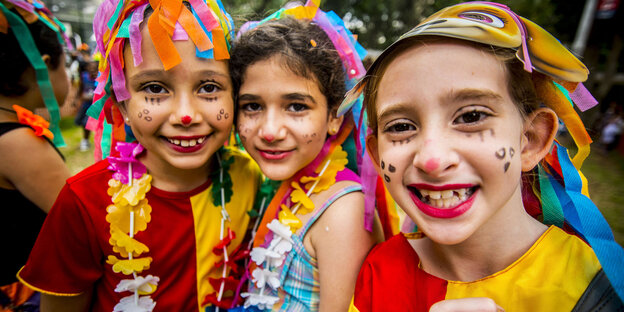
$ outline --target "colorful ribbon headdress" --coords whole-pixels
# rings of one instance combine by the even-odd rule
[[[72,50],[72,46],[68,38],[65,34],[65,27],[59,20],[54,17],[49,9],[39,0],[0,0],[0,32],[7,34],[9,29],[12,31],[21,49],[35,71],[37,81],[44,103],[50,114],[51,122],[51,131],[54,136],[53,141],[56,146],[64,146],[65,144],[60,131],[59,125],[60,118],[59,107],[51,84],[49,79],[48,70],[26,24],[27,23],[31,24],[37,21],[41,21],[58,35],[58,39],[61,44],[65,43]],[[18,12],[21,17],[11,11],[13,9]]]
[[[197,57],[219,60],[229,59],[230,42],[234,31],[233,20],[224,9],[221,0],[105,0],[96,13],[94,19],[94,30],[98,50],[101,55],[94,102],[87,113],[90,117],[87,127],[96,132],[96,143],[95,158],[100,159],[107,156],[117,141],[132,141],[133,137],[125,127],[120,112],[113,104],[113,92],[117,101],[127,100],[130,96],[125,84],[123,52],[126,43],[130,44],[134,64],[138,66],[142,62],[141,41],[141,23],[146,22],[144,27],[148,27],[150,37],[165,69],[170,70],[182,61],[174,45],[173,40],[192,40],[196,47]],[[154,12],[144,21],[145,10],[149,7]]]
[[[284,16],[290,16],[299,19],[308,19],[317,24],[329,37],[340,56],[344,67],[348,77],[345,79],[347,83],[347,87],[353,86],[356,80],[362,78],[366,72],[361,60],[366,56],[367,52],[357,41],[355,36],[348,30],[340,17],[334,11],[324,12],[319,8],[320,0],[308,0],[305,6],[298,5],[294,7],[281,9],[260,21],[254,21],[245,23],[240,29],[239,34],[250,30],[268,21],[282,18]]]
[[[574,103],[582,112],[598,104],[581,83],[586,80],[590,71],[553,36],[536,24],[516,14],[503,4],[476,1],[450,6],[436,13],[402,36],[382,53],[372,65],[369,71],[374,73],[383,59],[393,51],[399,41],[420,36],[443,36],[516,50],[516,56],[524,65],[524,69],[528,72],[536,71],[544,75],[532,75],[537,94],[543,104],[554,110],[565,125],[575,142],[578,150],[571,160],[566,149],[557,143],[538,167],[539,175],[539,185],[538,190],[540,202],[537,207],[545,224],[553,224],[573,230],[591,245],[608,277],[620,297],[624,299],[624,251],[614,240],[613,235],[607,223],[589,197],[586,179],[580,171],[581,165],[589,154],[589,146],[592,141],[574,108]],[[339,114],[344,113],[361,93],[371,77],[367,76],[363,79],[348,93],[339,110]]]
[[[249,31],[266,22],[288,16],[298,19],[308,19],[317,25],[328,35],[339,55],[346,73],[345,84],[347,89],[352,88],[360,78],[364,76],[366,71],[361,60],[366,56],[367,52],[357,41],[355,36],[349,31],[340,17],[332,11],[324,12],[319,8],[320,0],[308,0],[304,6],[300,5],[288,8],[283,8],[260,21],[248,22],[241,27],[239,34]],[[362,108],[362,99],[358,94],[347,109],[343,111],[341,115],[350,110],[350,120],[346,120],[336,137],[348,137],[345,135],[341,135],[342,131],[351,131],[351,124],[355,127],[353,138],[355,145],[355,158],[357,162],[357,166],[366,198],[366,210],[365,226],[368,230],[372,230],[372,224],[375,206],[375,198],[377,175],[373,165],[364,148],[367,126],[363,121],[365,117],[365,112]],[[381,209],[378,205],[379,214],[388,218],[382,218],[382,224],[389,237],[393,232],[398,232],[398,225],[396,212],[386,209],[393,204],[385,201]],[[337,145],[343,144],[344,139],[337,141],[327,141],[332,146],[326,146],[316,160],[308,166],[316,168],[321,160]]]

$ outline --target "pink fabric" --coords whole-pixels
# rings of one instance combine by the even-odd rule
[[[31,4],[25,1],[20,1],[8,0],[8,2],[12,3],[12,4],[21,8],[29,12],[35,12],[34,6]]]
[[[577,106],[583,112],[597,105],[599,103],[584,86],[582,83],[579,83],[576,88],[574,92],[570,93],[570,97]]]
[[[100,9],[96,11],[93,21],[93,26],[94,34],[96,38],[103,38],[103,34],[106,32],[107,28],[108,19],[104,17],[112,15],[111,11],[115,12],[114,11],[116,7],[115,3],[112,2],[115,0],[106,0],[100,5]],[[101,40],[96,40],[97,46],[99,51],[104,58],[106,52],[106,48]]]
[[[341,35],[330,22],[326,15],[326,13],[319,9],[316,14],[313,20],[325,31],[334,45],[340,56],[347,68],[347,73],[350,79],[362,77],[366,72],[362,63],[357,61],[358,55],[347,43]]]
[[[174,31],[172,38],[172,40],[181,41],[185,41],[189,39],[188,35],[180,23],[176,23]]]
[[[189,2],[205,28],[209,31],[219,26],[219,22],[213,15],[212,11],[204,1],[200,0],[189,0]]]
[[[122,52],[123,48],[123,40],[117,40],[114,45],[110,52],[110,61],[112,86],[115,93],[116,101],[123,101],[129,99],[130,95],[125,85],[125,77],[121,63]]]
[[[377,173],[369,156],[367,152],[365,152],[362,161],[362,166],[360,170],[361,182],[362,186],[362,190],[365,196],[365,205],[364,226],[367,231],[372,232],[373,228],[373,224],[375,213],[375,194],[377,178]]]
[[[129,40],[133,57],[135,67],[142,63],[142,58],[141,47],[142,37],[140,31],[140,25],[144,18],[144,12],[147,7],[148,3],[145,3],[137,8],[133,14],[131,18],[131,22],[129,28],[129,33],[130,37]]]
[[[103,131],[103,124],[105,121],[105,115],[104,111],[102,111],[97,121],[95,121],[96,125],[94,130],[91,130],[95,132],[94,143],[94,157],[96,161],[98,161],[102,159],[102,153],[101,142]]]

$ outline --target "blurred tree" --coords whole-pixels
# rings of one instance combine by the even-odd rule
[[[358,35],[359,40],[367,49],[383,49],[405,32],[412,28],[426,17],[447,6],[463,2],[459,0],[357,0],[328,0],[321,2],[321,8],[326,11],[332,10],[342,17],[351,31]],[[518,14],[528,18],[555,34],[564,42],[571,42],[582,11],[584,0],[509,0],[500,2],[507,5]],[[289,1],[281,0],[258,0],[254,1],[242,0],[233,0],[226,3],[237,20],[237,25],[243,25],[239,21],[250,20],[256,20],[274,12]]]

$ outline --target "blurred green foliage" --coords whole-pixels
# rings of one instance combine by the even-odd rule
[[[333,10],[343,18],[352,32],[358,35],[358,39],[363,46],[368,49],[383,49],[404,33],[415,26],[426,17],[447,6],[463,2],[456,0],[386,0],[382,1],[366,0],[329,0],[321,2],[321,8],[326,11]],[[571,42],[581,15],[585,1],[581,0],[512,0],[499,2],[508,6],[518,14],[531,20],[545,28],[563,42]],[[238,26],[248,20],[258,20],[277,10],[290,1],[278,0],[259,0],[255,1],[241,0],[223,1],[226,8],[234,17]]]

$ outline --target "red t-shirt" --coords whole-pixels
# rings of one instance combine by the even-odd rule
[[[112,175],[106,159],[95,164],[69,179],[58,197],[45,222],[27,263],[18,274],[19,278],[29,286],[45,293],[60,295],[77,295],[93,287],[92,311],[111,311],[121,298],[128,296],[128,292],[118,293],[114,290],[120,280],[131,278],[121,273],[114,273],[111,265],[106,263],[108,255],[121,256],[113,251],[110,242],[110,224],[106,221],[107,207],[111,202],[111,197],[107,194],[108,182]],[[222,269],[215,267],[215,263],[224,258],[211,252],[213,248],[219,241],[220,208],[212,206],[210,180],[190,192],[173,193],[161,190],[152,186],[146,197],[151,208],[151,219],[146,230],[136,234],[135,238],[149,247],[149,252],[141,256],[153,257],[150,268],[140,273],[141,276],[153,275],[160,278],[157,289],[150,297],[156,302],[155,311],[203,311],[202,301],[207,294],[215,292],[208,282],[208,277],[220,277]],[[234,195],[226,207],[231,219],[230,227],[238,235],[228,248],[229,253],[240,245],[250,220],[246,212],[251,209],[260,178],[258,168],[249,158],[238,153],[234,153],[235,160],[229,171],[232,179]]]
[[[478,280],[465,282],[446,280],[427,273],[419,267],[420,259],[405,236],[416,239],[421,235],[409,234],[398,234],[387,241],[376,246],[368,255],[360,271],[356,285],[354,298],[349,311],[355,312],[380,311],[428,311],[433,304],[442,300],[475,297],[485,297],[490,298],[507,311],[571,311],[578,300],[601,267],[592,249],[583,241],[577,237],[566,233],[558,227],[551,226],[521,257],[502,270]]]

